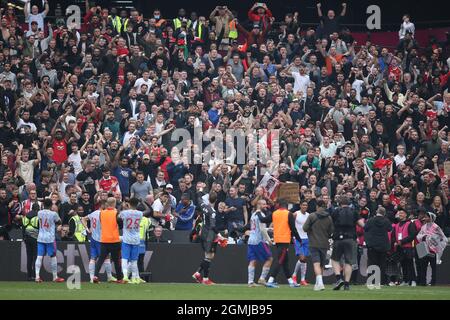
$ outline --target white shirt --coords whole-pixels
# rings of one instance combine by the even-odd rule
[[[46,16],[45,12],[42,12],[35,15],[31,13],[28,14],[29,31],[30,29],[31,31],[31,23],[34,21],[36,21],[39,29],[44,30],[44,19]]]
[[[135,99],[130,99],[129,102],[130,100],[131,112],[131,117],[134,118],[135,118],[135,116],[139,113],[137,109],[136,111],[137,100]]]
[[[292,76],[293,76],[295,81],[294,84],[294,91],[295,93],[299,91],[303,92],[303,96],[307,96],[306,95],[307,88],[310,83],[310,79],[308,75],[301,75],[300,73],[296,72],[292,72]]]
[[[151,88],[153,84],[153,81],[150,79],[147,80],[147,81],[142,78],[140,78],[136,80],[135,85],[135,89],[140,93],[141,86],[144,84],[146,84],[148,87],[146,93],[147,94],[149,94]]]
[[[296,218],[295,223],[297,231],[301,239],[308,239],[307,233],[304,231],[303,230],[303,226],[305,223],[309,215],[309,213],[307,212],[303,214],[302,214],[300,210],[296,212]]]
[[[153,210],[155,211],[162,212],[164,207],[161,202],[160,199],[156,199],[158,200],[155,200],[152,206]]]
[[[136,131],[135,131],[132,133],[131,134],[128,130],[124,135],[122,144],[125,145],[128,143],[132,136],[137,136]]]
[[[336,153],[337,147],[337,145],[333,143],[330,143],[328,147],[325,147],[322,143],[320,146],[321,153],[321,157],[326,159],[327,158],[333,157]]]
[[[399,154],[397,154],[394,158],[394,159],[396,166],[400,166],[399,165],[404,163],[406,161],[406,157],[404,154],[403,156]]]
[[[45,209],[38,212],[39,226],[39,232],[37,241],[41,243],[53,243],[55,240],[55,236],[56,222],[60,221],[60,217],[56,212]]]
[[[25,183],[25,184],[34,182],[33,181],[34,171],[34,160],[30,160],[26,162],[20,161],[18,168],[18,173],[20,177],[22,177]]]
[[[81,158],[80,152],[76,153],[78,154],[71,153],[68,158],[68,162],[73,164],[74,170],[75,175],[78,175],[83,169],[81,163],[82,159]]]
[[[356,79],[353,83],[351,88],[356,90],[356,99],[359,101],[361,101],[361,95],[362,87],[365,81]]]
[[[30,122],[26,122],[22,119],[20,118],[17,124],[16,130],[20,129],[21,126],[30,126],[32,132],[36,132],[37,130],[37,129],[34,123]]]
[[[408,22],[404,21],[401,25],[399,32],[399,36],[400,40],[404,38],[405,36],[407,31],[411,32],[412,33],[412,37],[414,37],[415,30],[415,26],[412,22]]]
[[[140,222],[142,218],[143,214],[141,211],[135,210],[126,210],[119,213],[119,217],[123,220],[124,224],[123,225],[123,232],[122,241],[127,244],[134,245],[139,245],[140,241]]]

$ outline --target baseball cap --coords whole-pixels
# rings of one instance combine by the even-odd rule
[[[52,105],[54,103],[59,103],[61,102],[57,99],[53,99],[52,101]]]
[[[254,29],[259,29],[260,27],[259,23],[254,23],[253,26]]]
[[[167,184],[165,187],[165,189],[173,189],[173,185],[171,184]]]
[[[143,159],[150,159],[150,156],[148,154],[144,154]]]

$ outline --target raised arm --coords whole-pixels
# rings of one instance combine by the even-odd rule
[[[215,17],[218,9],[217,5],[215,8],[211,13],[209,17],[210,20],[214,22],[215,22]]]
[[[30,2],[30,0],[27,0],[25,3],[23,8],[25,17],[27,20],[29,15],[28,9],[28,5]]]
[[[347,5],[346,3],[342,3],[342,7],[341,16],[345,16],[346,14]]]
[[[44,17],[46,17],[49,12],[49,7],[48,0],[45,0],[44,10],[43,14],[44,12]]]
[[[318,3],[317,6],[318,16],[321,18],[323,16],[321,8],[321,3]]]

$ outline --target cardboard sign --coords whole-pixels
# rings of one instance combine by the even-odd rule
[[[293,204],[298,204],[300,203],[299,190],[299,183],[281,183],[277,191],[277,198],[280,199],[284,199]]]

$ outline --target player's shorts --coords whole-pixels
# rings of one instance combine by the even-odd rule
[[[145,240],[144,242],[144,240],[140,240],[139,249],[139,254],[145,254],[146,250]]]
[[[121,256],[122,254],[122,259],[126,259],[130,261],[136,261],[138,260],[139,252],[139,245],[135,245],[129,244],[122,242],[122,251]]]
[[[304,257],[310,256],[309,244],[309,240],[307,239],[302,239],[302,241],[301,245],[297,239],[295,239],[294,246],[296,256],[306,256]]]
[[[351,265],[356,264],[356,241],[352,239],[344,239],[342,240],[335,240],[333,243],[333,249],[331,259],[335,261],[340,261],[343,256],[344,258],[345,264],[349,264]]]
[[[90,259],[96,259],[100,256],[101,248],[101,243],[93,239],[91,239],[90,242]]]
[[[268,245],[264,242],[260,242],[259,244],[255,245],[248,245],[247,256],[248,261],[255,261],[253,260],[262,261],[266,261],[273,256]]]
[[[51,257],[55,256],[56,254],[56,242],[50,243],[44,243],[38,242],[37,245],[37,255],[40,256],[45,256],[46,254]]]

